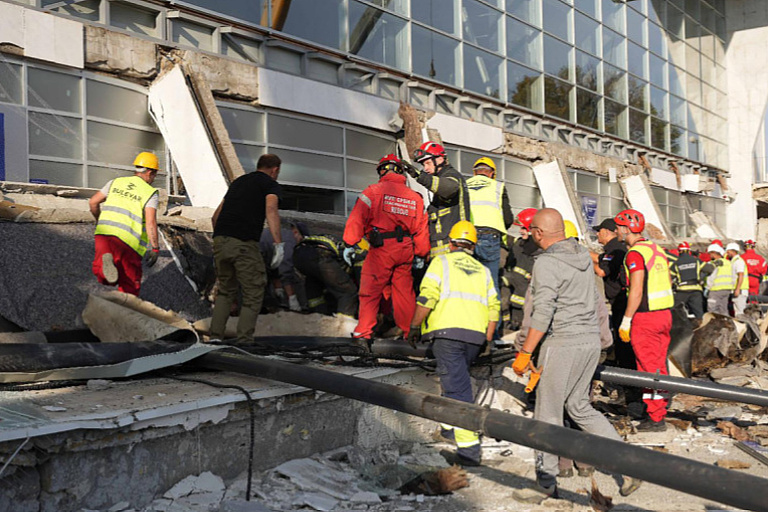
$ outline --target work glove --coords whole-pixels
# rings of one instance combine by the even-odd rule
[[[619,336],[623,342],[630,342],[630,333],[631,329],[632,317],[628,317],[624,316],[621,324],[619,328]]]
[[[402,162],[403,170],[415,179],[419,176],[420,172],[418,169],[408,162],[407,163],[404,159]]]
[[[425,264],[425,262],[424,258],[416,256],[413,260],[413,268],[419,270],[423,268]]]
[[[275,269],[279,267],[282,262],[284,258],[285,247],[284,242],[273,243],[273,255],[270,266],[271,269]]]
[[[532,354],[519,351],[511,367],[518,376],[522,376],[531,366],[531,358]]]
[[[408,334],[406,340],[412,348],[416,349],[418,344],[421,340],[421,326],[411,326]]]
[[[289,308],[290,310],[295,312],[299,312],[301,311],[301,307],[299,303],[298,299],[296,295],[292,295],[288,297]]]
[[[343,252],[343,258],[346,263],[351,267],[353,266],[354,260],[355,251],[354,247],[346,247]]]
[[[145,253],[145,258],[148,269],[149,268],[153,267],[156,263],[158,259],[159,253],[159,249],[151,249]]]

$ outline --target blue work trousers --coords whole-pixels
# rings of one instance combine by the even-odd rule
[[[498,297],[500,298],[499,277],[500,256],[501,246],[501,233],[496,231],[492,232],[486,232],[478,233],[478,239],[473,256],[486,267],[490,271]],[[497,324],[495,338],[500,339],[503,334],[503,322],[500,320]]]

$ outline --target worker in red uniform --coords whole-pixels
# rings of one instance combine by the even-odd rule
[[[746,263],[749,280],[749,295],[759,295],[759,289],[768,268],[768,264],[764,258],[755,252],[755,241],[750,239],[745,242],[745,250],[741,257]]]
[[[629,248],[624,261],[628,284],[628,296],[626,309],[619,330],[620,340],[631,343],[635,353],[638,371],[667,376],[667,356],[672,325],[671,308],[675,305],[668,260],[664,251],[654,243],[647,240],[641,234],[645,226],[644,216],[636,210],[628,209],[619,213],[615,218],[619,240],[627,243]],[[647,388],[642,391],[648,417],[637,426],[637,430],[643,432],[655,432],[667,430],[664,421],[667,411],[668,391]]]
[[[402,162],[395,154],[389,154],[382,158],[377,167],[379,181],[365,189],[360,195],[348,218],[343,236],[346,246],[345,257],[350,257],[355,245],[365,237],[371,246],[363,265],[360,284],[358,324],[352,336],[367,341],[370,348],[380,303],[384,289],[391,284],[393,310],[396,324],[404,333],[408,332],[415,309],[415,293],[413,287],[412,268],[414,257],[424,258],[430,251],[429,231],[422,197],[416,192],[407,187]]]

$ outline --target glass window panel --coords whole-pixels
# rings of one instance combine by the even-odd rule
[[[3,61],[0,64],[0,102],[21,104],[23,100],[22,95],[22,66]]]
[[[715,80],[715,62],[703,56],[701,58],[701,78],[704,83],[713,83]]]
[[[716,37],[708,32],[704,31],[701,40],[701,51],[704,56],[710,59],[715,60],[715,45]]]
[[[394,140],[367,134],[348,129],[346,132],[346,147],[347,155],[366,159],[378,162],[381,157],[387,154],[395,152],[396,144]]]
[[[475,44],[489,50],[496,52],[500,51],[500,33],[502,16],[500,12],[489,7],[474,0],[464,0],[463,5],[463,37],[465,41]]]
[[[603,63],[604,85],[604,94],[609,97],[621,102],[626,102],[626,73],[618,69]]]
[[[653,54],[649,54],[649,74],[651,83],[661,88],[665,88],[666,84],[665,78],[666,62]]]
[[[655,200],[661,206],[667,204],[667,198],[666,189],[659,187],[655,186],[651,186],[651,190]]]
[[[502,59],[486,52],[468,46],[464,46],[464,76],[465,80],[464,87],[469,90],[492,97],[500,98],[500,67],[502,63]]]
[[[531,69],[508,62],[508,67],[509,101],[517,105],[533,110],[539,110],[541,103],[541,96],[540,73]]]
[[[650,4],[648,10],[648,18],[653,21],[662,24],[666,21],[666,4],[665,0],[649,0]]]
[[[219,107],[219,111],[229,135],[231,139],[253,142],[265,142],[264,127],[264,114],[259,112],[255,112],[244,110]]]
[[[618,103],[611,101],[606,98],[604,101],[604,116],[605,132],[619,137],[626,138],[626,107]]]
[[[81,112],[80,77],[34,68],[28,66],[28,104],[31,106],[66,112]]]
[[[184,0],[188,3],[196,5],[209,10],[249,22],[255,24],[261,24],[262,20],[263,6],[262,0],[229,0],[225,1],[215,0]]]
[[[646,20],[644,16],[638,12],[632,9],[626,9],[627,17],[627,38],[640,45],[645,46],[645,30]]]
[[[148,112],[146,95],[139,92],[103,82],[88,79],[87,86],[87,115],[141,126],[154,127],[154,123]]]
[[[369,2],[375,5],[394,12],[399,14],[406,15],[407,13],[407,0],[369,0]]]
[[[679,10],[670,5],[667,8],[667,23],[665,27],[666,31],[671,35],[675,36],[679,39],[685,39],[684,24],[684,14]]]
[[[685,74],[679,69],[673,66],[668,66],[669,80],[669,92],[676,95],[681,96],[685,96]]]
[[[578,85],[585,87],[593,91],[598,91],[599,82],[598,79],[598,74],[599,60],[587,54],[580,51],[576,51],[576,64],[575,68],[576,76],[576,81]]]
[[[451,165],[454,162],[459,162],[459,155],[458,150],[445,147],[446,154],[446,158]]]
[[[668,193],[668,202],[671,206],[678,207],[683,207],[683,202],[682,193],[677,191],[669,190]]]
[[[540,3],[536,1],[526,0],[506,0],[506,12],[511,14],[522,20],[536,26],[541,26],[541,18],[539,9]]]
[[[577,87],[577,123],[595,129],[599,129],[599,110],[600,96],[588,92]]]
[[[576,178],[576,187],[579,192],[588,193],[598,194],[599,190],[599,180],[597,176],[590,175],[578,173],[574,175]]]
[[[686,71],[695,77],[700,77],[701,70],[700,67],[700,53],[695,49],[690,46],[686,45]]]
[[[698,135],[694,133],[689,131],[688,134],[687,144],[688,146],[688,158],[695,160],[701,160],[703,154],[702,141]]]
[[[54,7],[50,8],[52,11],[90,21],[94,21],[98,22],[100,18],[100,14],[99,10],[100,0],[83,0],[76,2],[65,2],[54,0],[41,0],[41,7],[48,8],[53,5]]]
[[[668,48],[669,52],[669,61],[681,69],[685,67],[686,57],[686,51],[687,45],[681,40],[673,41],[675,40],[670,39]]]
[[[523,186],[512,184],[506,184],[507,192],[511,207],[519,213],[520,210],[531,207],[537,208],[541,207],[541,196],[539,190],[536,188]]]
[[[82,126],[80,120],[36,112],[28,112],[29,126],[29,152],[33,155],[47,156],[78,159],[82,157]]]
[[[362,190],[374,183],[378,180],[375,163],[374,164],[352,160],[347,160],[347,187],[358,190]]]
[[[667,96],[665,91],[656,87],[650,86],[650,112],[652,115],[662,119],[667,119],[666,96]]]
[[[129,177],[134,175],[133,171],[124,170],[92,165],[89,165],[87,169],[87,186],[91,188],[101,188],[113,179],[121,177]],[[153,184],[156,188],[161,180],[158,177]]]
[[[686,126],[687,115],[687,111],[686,104],[685,100],[681,98],[674,95],[669,95],[670,111],[670,119],[673,123],[678,124],[682,126]]]
[[[687,87],[687,91],[686,97],[689,102],[693,104],[700,105],[702,97],[701,90],[701,81],[689,75],[686,78]]]
[[[685,142],[685,138],[686,134],[685,129],[674,125],[670,125],[670,150],[671,152],[682,156],[686,156],[686,151],[687,147]]]
[[[574,4],[576,8],[594,18],[597,18],[597,11],[596,0],[575,0]]]
[[[252,172],[256,170],[257,163],[260,156],[266,153],[266,148],[262,146],[256,146],[234,143],[233,145],[238,159],[246,172]]]
[[[411,0],[411,15],[414,20],[421,22],[448,33],[456,34],[455,6],[456,0]]]
[[[153,37],[157,37],[160,35],[157,21],[159,12],[142,9],[133,5],[116,2],[110,2],[110,25],[122,29]]]
[[[646,135],[646,121],[648,116],[633,109],[629,109],[629,129],[630,131],[629,136],[630,140],[643,144],[647,142]]]
[[[442,82],[458,86],[458,60],[459,43],[455,40],[419,26],[413,25],[412,30],[412,57],[413,73],[429,77]]]
[[[531,166],[512,160],[504,159],[504,177],[505,181],[522,185],[526,185],[534,187],[536,186],[536,180]]]
[[[652,117],[651,120],[651,144],[652,146],[661,150],[666,150],[666,137],[665,133],[667,124],[663,121]]]
[[[554,78],[545,76],[544,82],[545,86],[545,113],[568,121],[570,120],[570,92],[572,88],[570,84]]]
[[[227,33],[223,33],[221,42],[222,44],[222,54],[237,59],[255,63],[261,63],[262,59],[260,50],[261,46],[259,42],[247,38],[232,34]]]
[[[407,40],[406,21],[402,19],[375,8],[356,2],[349,3],[349,53],[395,68],[406,70],[408,65],[407,50]]]
[[[175,19],[170,21],[172,25],[171,36],[172,41],[184,45],[192,46],[203,50],[212,51],[213,47],[213,28],[201,25],[182,19]]]
[[[329,186],[344,186],[343,158],[333,157],[309,153],[280,149],[279,154],[282,160],[280,175],[280,181],[298,184],[309,184]]]
[[[570,63],[572,50],[571,46],[545,34],[544,37],[544,70],[548,73],[556,76],[565,80],[571,80]]]
[[[647,109],[646,103],[647,87],[647,83],[635,78],[630,75],[627,80],[628,84],[628,104],[633,107],[643,110]]]
[[[598,51],[599,39],[599,23],[596,21],[576,11],[574,20],[575,32],[575,45],[578,49],[589,52],[594,55],[599,55]]]
[[[700,19],[700,4],[701,0],[685,0],[685,12],[690,15],[693,19],[698,20]]]
[[[53,184],[80,187],[84,187],[82,165],[76,164],[52,162],[47,161],[29,160],[29,172],[30,180],[45,180],[45,182]]]
[[[88,121],[88,150],[87,159],[90,161],[123,165],[131,165],[136,154],[146,151],[159,155],[164,154],[164,143],[162,135],[155,133],[96,122]]]
[[[344,0],[292,0],[285,19],[283,27],[273,27],[277,29],[300,38],[315,42],[319,44],[334,48],[340,48],[342,43],[342,24],[344,8]],[[355,28],[350,26],[350,33],[354,32]]]
[[[571,8],[567,5],[559,0],[542,0],[543,22],[543,29],[547,32],[556,36],[563,40],[570,41],[570,24]]]
[[[633,74],[644,79],[647,78],[646,53],[648,53],[642,47],[635,44],[636,43],[628,42],[628,71]]]
[[[541,70],[541,32],[525,24],[518,21],[511,17],[507,17],[507,56],[519,62]]]
[[[602,0],[602,17],[604,25],[621,34],[625,34],[625,7],[623,3],[618,3],[611,0]]]
[[[268,115],[268,122],[269,144],[278,144],[301,148],[341,154],[342,150],[342,129],[339,127],[326,125],[304,120],[274,115]]]
[[[335,215],[344,215],[345,205],[345,192],[338,190],[318,189],[318,188],[290,185],[283,185],[280,207],[282,209],[305,212],[311,212]]]
[[[626,53],[625,46],[626,42],[624,38],[615,32],[605,29],[603,31],[603,57],[605,61],[618,67],[625,68],[626,66]]]
[[[715,33],[718,38],[724,41],[727,37],[726,28],[726,22],[723,16],[718,15],[716,19],[716,29]]]
[[[648,27],[648,47],[654,53],[663,57],[665,56],[665,36],[660,26],[649,22]]]

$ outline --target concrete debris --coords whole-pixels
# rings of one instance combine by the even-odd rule
[[[99,391],[107,389],[112,387],[112,381],[103,379],[89,379],[86,384],[87,389],[93,391]]]
[[[356,321],[347,318],[322,315],[314,313],[310,314],[303,314],[286,311],[282,311],[277,313],[260,315],[257,323],[255,336],[315,336],[338,337],[348,337],[356,324]],[[230,317],[225,330],[225,337],[236,337],[237,317]],[[210,317],[196,322],[192,326],[199,332],[208,333],[210,326]]]
[[[67,408],[58,406],[43,406],[42,408],[47,411],[52,412],[62,412],[67,411]]]
[[[120,512],[130,508],[130,503],[126,501],[123,501],[116,504],[108,509],[108,512]]]
[[[706,413],[706,417],[708,420],[723,419],[739,419],[743,412],[741,407],[737,405],[728,405],[730,406],[719,407]]]
[[[350,501],[354,503],[359,503],[376,504],[382,502],[378,494],[373,492],[367,491],[361,491],[351,496]]]
[[[751,440],[750,434],[745,430],[729,421],[725,421],[717,423],[717,428],[721,430],[725,434],[738,441],[744,441]]]
[[[220,505],[219,512],[273,512],[259,501],[254,500],[250,501],[240,500],[224,500]]]
[[[309,491],[318,491],[339,499],[348,500],[352,497],[349,488],[352,477],[348,474],[311,459],[296,459],[285,463],[275,468],[276,472],[288,478],[300,488]]]
[[[334,499],[327,495],[319,492],[314,493],[308,492],[298,494],[294,497],[291,503],[294,506],[302,507],[306,506],[318,511],[327,512],[335,509],[339,502],[338,500]]]
[[[752,466],[749,463],[737,460],[731,459],[721,459],[717,461],[716,460],[715,464],[720,467],[728,469],[748,469]]]

